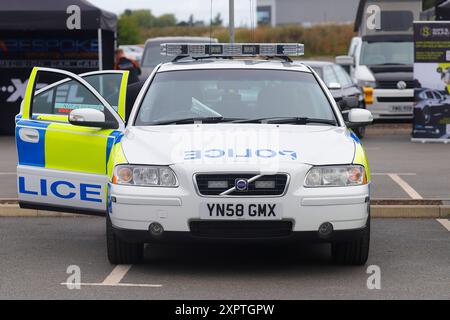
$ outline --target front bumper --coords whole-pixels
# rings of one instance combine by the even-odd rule
[[[372,114],[375,119],[409,119],[413,117],[414,100],[414,93],[413,89],[400,90],[394,89],[373,89],[373,104],[367,104],[366,107]]]
[[[320,235],[318,231],[293,231],[286,235],[281,236],[263,237],[220,237],[196,236],[190,232],[174,231],[165,231],[161,236],[157,237],[152,236],[150,232],[146,230],[132,230],[119,228],[113,226],[113,232],[124,241],[130,243],[150,243],[155,244],[162,243],[166,244],[187,243],[235,243],[242,244],[243,242],[248,243],[280,242],[285,243],[293,242],[297,243],[299,242],[312,243],[333,242],[348,241],[355,240],[361,237],[367,227],[365,226],[360,228],[345,230],[336,230],[332,232],[329,237],[324,237]]]
[[[369,214],[369,185],[331,188],[306,188],[302,187],[289,190],[284,196],[271,198],[257,197],[203,197],[197,194],[194,189],[190,190],[182,187],[173,188],[140,187],[116,185],[110,185],[110,208],[109,213],[113,227],[119,235],[131,239],[136,237],[146,242],[163,241],[151,237],[148,230],[151,223],[157,222],[164,228],[164,241],[179,237],[196,238],[191,229],[193,221],[213,221],[200,218],[200,206],[204,205],[209,202],[234,203],[280,203],[282,210],[282,219],[273,221],[287,221],[291,223],[289,232],[280,238],[303,237],[309,233],[315,237],[320,226],[326,222],[331,223],[335,234],[339,234],[340,231],[352,230],[356,232],[365,227]],[[241,221],[250,222],[253,220],[240,220],[230,219],[224,221]],[[273,238],[269,234],[266,238]]]

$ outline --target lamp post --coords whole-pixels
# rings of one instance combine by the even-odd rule
[[[234,43],[235,39],[234,20],[234,0],[229,0],[229,31],[230,43]]]

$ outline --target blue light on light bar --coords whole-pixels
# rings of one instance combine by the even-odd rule
[[[225,43],[203,44],[193,43],[165,43],[160,46],[162,55],[169,56],[259,56],[300,56],[304,54],[304,45],[297,43],[276,43],[272,44],[268,43],[235,43],[233,44]]]

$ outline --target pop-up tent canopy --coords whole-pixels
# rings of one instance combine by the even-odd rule
[[[115,38],[117,22],[117,18],[115,14],[103,10],[84,0],[17,0],[13,1],[0,1],[0,133],[12,133],[14,129],[14,115],[18,113],[23,96],[27,79],[33,66],[43,66],[63,69],[78,73],[102,69],[112,69],[114,61]]]
[[[62,30],[66,28],[66,22],[69,15],[68,10],[72,6],[76,6],[80,9],[81,17],[81,30],[95,30],[99,29],[116,32],[117,15],[101,9],[84,0],[21,0],[19,1],[4,1],[0,2],[0,30]]]
[[[450,0],[446,0],[436,5],[436,20],[446,20],[446,21],[450,20]]]

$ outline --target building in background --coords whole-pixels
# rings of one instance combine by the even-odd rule
[[[270,25],[275,26],[287,24],[301,24],[306,26],[311,25],[325,23],[352,23],[355,19],[358,6],[360,0],[271,0],[257,0],[257,19],[258,25]]]

